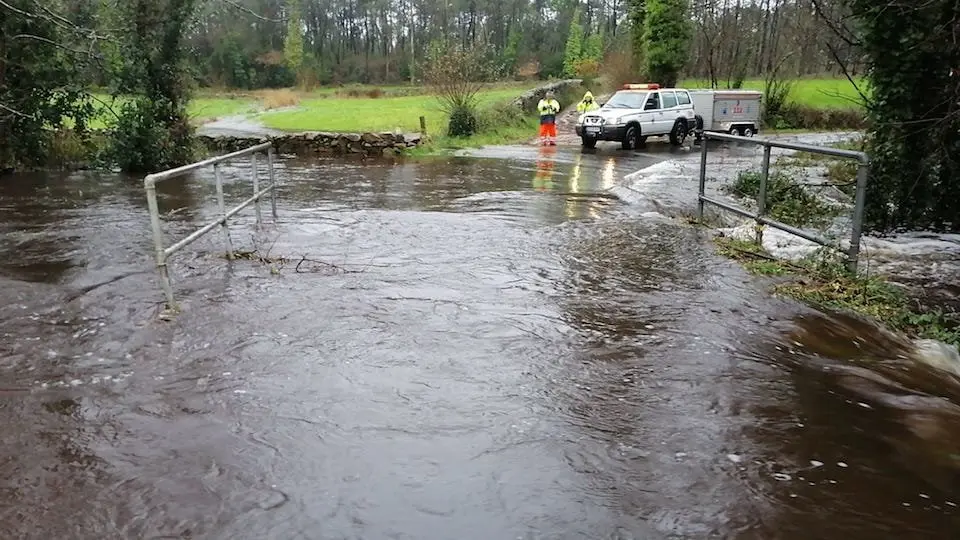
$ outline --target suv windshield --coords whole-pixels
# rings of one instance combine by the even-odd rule
[[[642,109],[646,100],[647,92],[629,91],[621,91],[614,94],[604,107],[604,109]]]

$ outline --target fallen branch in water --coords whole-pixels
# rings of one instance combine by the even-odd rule
[[[350,270],[332,263],[310,259],[304,255],[295,267],[295,272],[300,273],[304,273],[319,272],[323,269],[327,269],[344,274],[349,273],[362,273],[362,270]],[[304,263],[308,263],[314,266],[300,270]]]

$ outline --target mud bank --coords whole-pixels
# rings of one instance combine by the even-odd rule
[[[268,141],[273,143],[278,153],[304,157],[319,155],[338,155],[359,154],[372,156],[396,155],[407,149],[417,147],[422,141],[420,134],[371,133],[348,133],[304,132],[295,134],[246,136],[212,135],[201,135],[196,137],[206,149],[215,152],[233,152]]]

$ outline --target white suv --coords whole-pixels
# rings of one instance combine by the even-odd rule
[[[578,118],[575,131],[581,138],[583,147],[594,148],[598,140],[621,142],[624,149],[636,149],[650,136],[668,136],[672,145],[682,145],[687,136],[696,126],[695,113],[690,94],[684,89],[661,89],[657,84],[625,84],[622,90],[618,91],[598,110],[585,113]]]

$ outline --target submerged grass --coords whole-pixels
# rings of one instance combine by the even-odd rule
[[[840,214],[842,207],[828,203],[810,191],[790,173],[779,169],[769,171],[766,190],[766,213],[775,219],[796,227],[806,227],[812,225],[822,225]],[[762,175],[760,171],[748,170],[739,173],[736,180],[728,189],[732,194],[751,198],[756,200],[759,194]]]
[[[915,337],[935,339],[960,347],[960,319],[956,314],[934,309],[924,309],[912,302],[902,289],[877,276],[850,274],[840,260],[820,253],[798,263],[779,260],[767,253],[757,243],[719,236],[715,241],[718,253],[738,261],[751,273],[782,278],[772,287],[775,294],[795,299],[812,306],[852,312],[875,320],[888,327]]]

